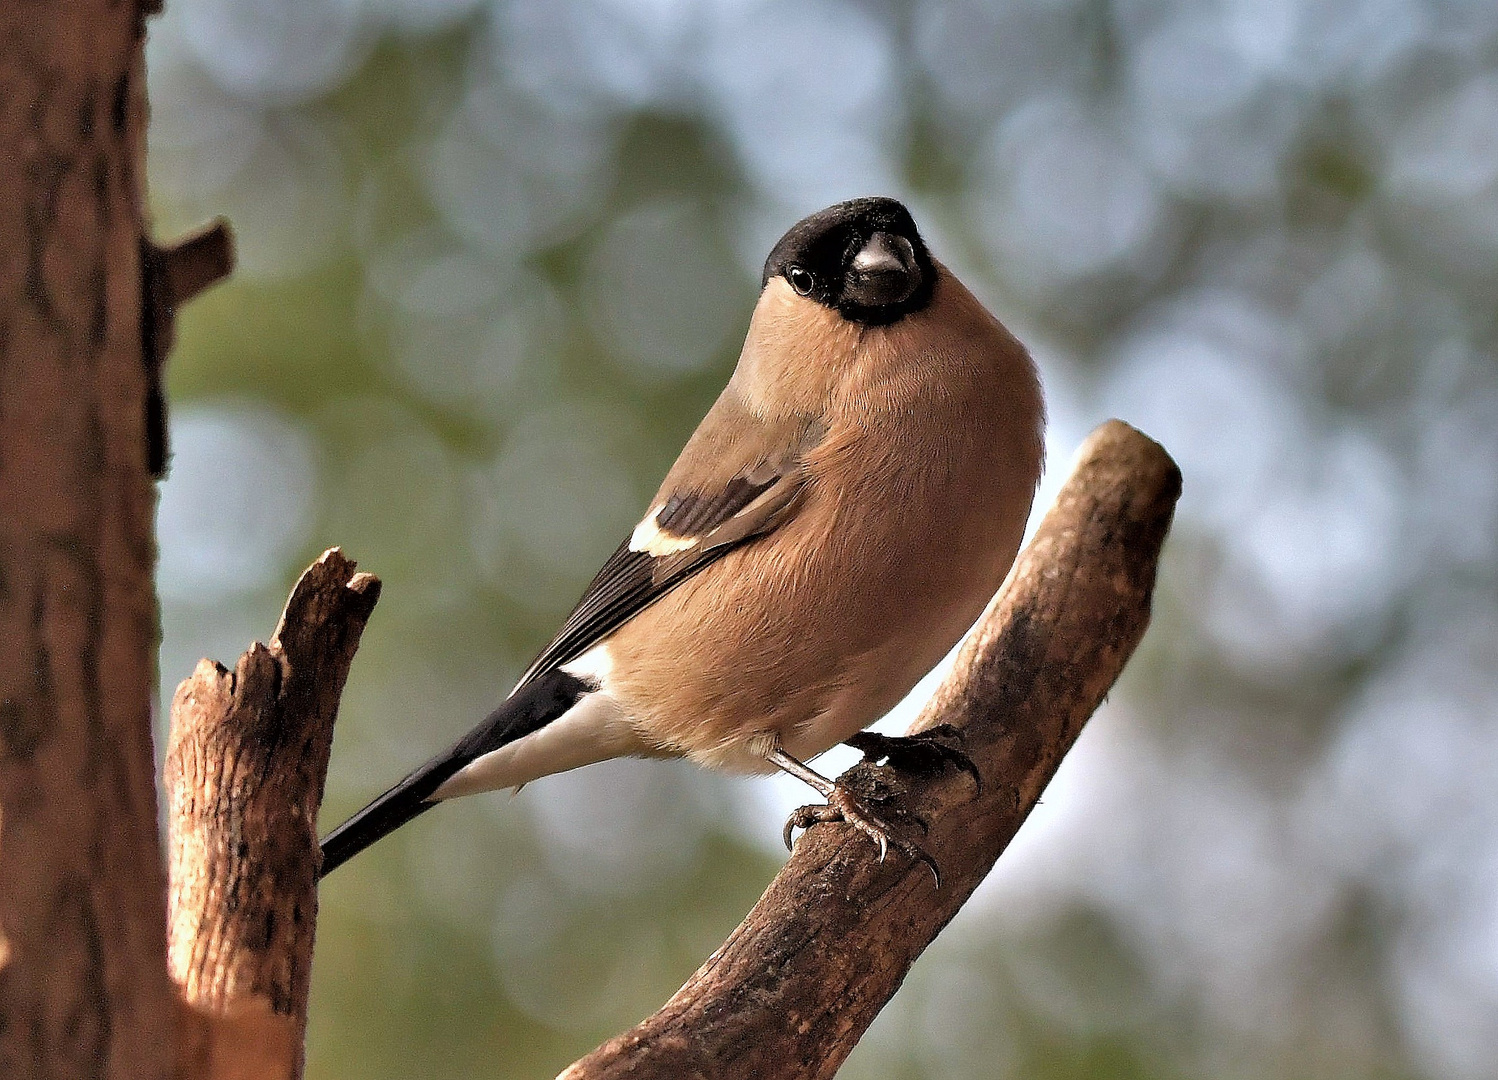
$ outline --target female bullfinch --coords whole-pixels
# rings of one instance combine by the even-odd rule
[[[795,224],[769,254],[746,341],[732,377],[684,448],[641,520],[602,567],[567,620],[497,710],[453,746],[417,769],[325,838],[322,874],[439,802],[478,792],[517,787],[537,778],[614,757],[685,757],[708,767],[743,773],[789,772],[821,791],[829,804],[797,811],[795,824],[839,819],[917,859],[925,857],[849,793],[804,763],[858,733],[897,703],[972,625],[1003,580],[1016,555],[1043,465],[1044,405],[1036,370],[1026,350],[927,249],[907,208],[891,198],[864,198],[832,206]]]

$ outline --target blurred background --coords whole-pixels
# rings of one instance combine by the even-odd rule
[[[325,827],[473,724],[507,689],[638,514],[734,363],[769,245],[794,219],[840,198],[883,192],[907,199],[934,248],[1034,350],[1052,408],[1045,506],[1087,430],[1116,414],[1165,442],[1187,477],[1148,639],[992,878],[926,955],[842,1072],[844,1078],[1498,1078],[1498,7],[1489,0],[249,0],[174,0],[150,26],[150,182],[158,233],[167,237],[223,213],[240,237],[238,273],[184,313],[170,369],[174,461],[160,503],[163,703],[200,655],[229,659],[271,630],[290,581],[322,548],[336,543],[386,582],[345,696],[326,799]],[[345,868],[323,888],[309,1043],[309,1078],[543,1078],[660,1004],[739,920],[781,861],[779,823],[810,792],[791,782],[731,780],[664,763],[601,765],[432,813]]]

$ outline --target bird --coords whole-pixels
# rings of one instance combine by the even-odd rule
[[[892,708],[965,634],[997,591],[1017,555],[1044,463],[1045,404],[1037,369],[1028,351],[927,247],[908,208],[892,197],[865,197],[832,205],[795,223],[770,251],[740,357],[728,382],[682,450],[643,516],[603,565],[555,636],[488,718],[330,832],[321,843],[321,876],[425,811],[455,797],[519,787],[542,777],[617,757],[686,758],[702,766],[742,774],[787,773],[811,785],[827,802],[797,810],[784,830],[841,820],[875,841],[882,861],[891,846],[936,868],[923,852],[849,789],[815,771],[807,762],[840,743],[874,746],[864,729]],[[877,737],[884,752],[911,740]]]

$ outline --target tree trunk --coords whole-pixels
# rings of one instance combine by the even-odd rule
[[[142,34],[136,5],[102,0],[33,0],[0,7],[0,391],[0,1074],[11,1080],[50,1077],[164,1078],[172,1074],[177,1013],[165,961],[165,884],[157,836],[151,717],[158,624],[153,588],[155,494],[148,469],[141,259],[143,228],[140,184],[144,123]]]

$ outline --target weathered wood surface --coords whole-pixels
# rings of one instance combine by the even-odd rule
[[[276,1077],[300,1075],[317,906],[319,854],[316,825],[339,702],[360,637],[379,596],[380,584],[333,548],[310,567],[296,584],[270,645],[255,644],[240,657],[233,671],[205,659],[175,693],[164,777],[168,810],[170,883],[168,966],[195,1015],[224,1021],[209,1025],[208,1039],[220,1064],[197,1065],[198,1075]],[[243,1053],[268,1037],[283,1053],[247,1072]]]

